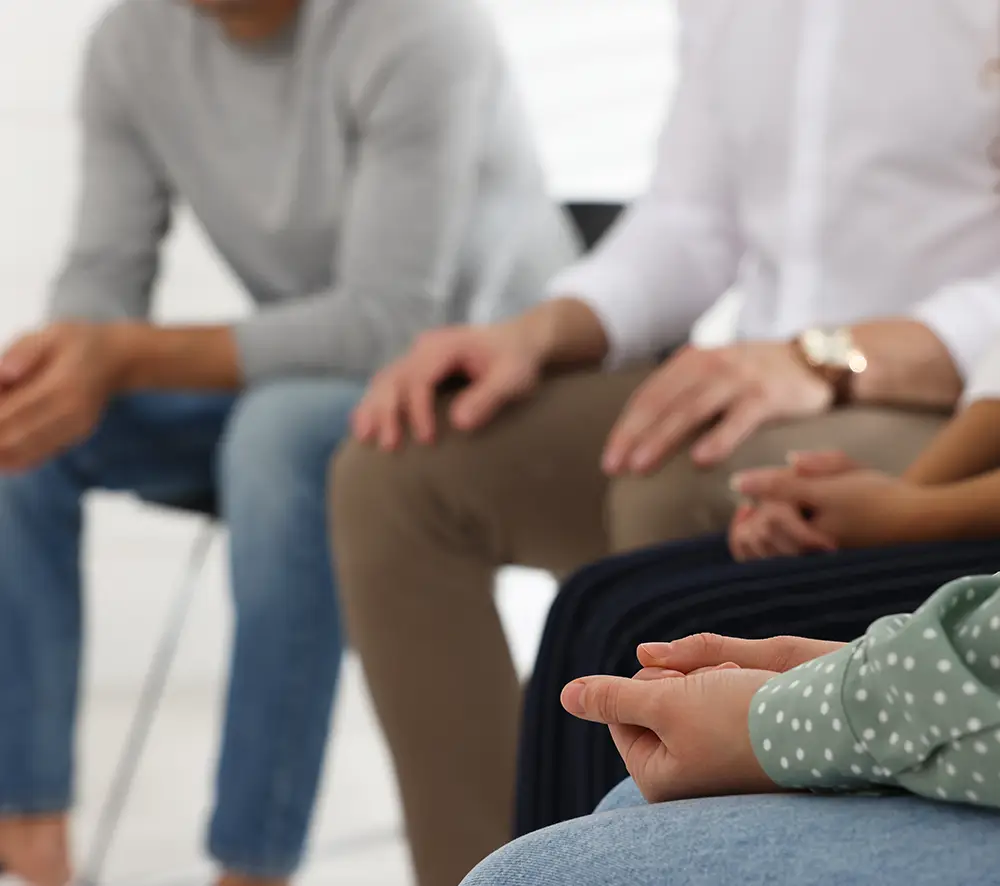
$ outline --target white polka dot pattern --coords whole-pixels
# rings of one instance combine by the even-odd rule
[[[964,578],[944,586],[912,616],[892,616],[875,622],[864,637],[832,654],[778,676],[761,689],[751,710],[750,727],[754,748],[767,774],[779,784],[831,790],[863,790],[879,784],[901,787],[930,798],[1000,807],[1000,666],[1000,576]]]

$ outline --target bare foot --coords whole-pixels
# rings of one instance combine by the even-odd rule
[[[71,877],[69,862],[67,817],[63,814],[51,816],[39,816],[12,818],[0,818],[0,865],[10,874],[20,878],[33,886],[67,886]]]
[[[275,878],[259,878],[230,873],[225,873],[219,878],[217,886],[289,886],[289,882],[287,879]]]

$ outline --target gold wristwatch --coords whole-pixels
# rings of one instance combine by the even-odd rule
[[[829,383],[833,388],[835,405],[841,405],[850,401],[853,378],[866,370],[868,362],[864,354],[857,346],[850,328],[841,327],[834,330],[810,329],[803,332],[793,342],[793,348],[806,367]]]

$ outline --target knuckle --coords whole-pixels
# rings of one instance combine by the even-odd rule
[[[724,638],[720,635],[709,632],[703,632],[693,636],[691,639],[695,647],[708,659],[721,654],[724,643]]]
[[[794,638],[787,636],[779,636],[767,641],[770,645],[769,656],[772,669],[778,672],[785,672],[791,667],[798,664],[795,652],[796,643]]]

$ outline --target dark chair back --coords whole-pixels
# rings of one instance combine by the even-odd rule
[[[624,208],[623,204],[607,202],[569,202],[564,207],[571,217],[578,231],[584,246],[588,251],[592,249],[618,218]]]

